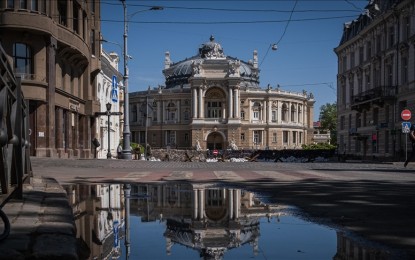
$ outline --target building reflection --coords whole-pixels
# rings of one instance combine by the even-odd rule
[[[119,232],[124,224],[124,206],[121,199],[123,192],[122,186],[118,184],[87,185],[75,184],[63,186],[67,193],[70,204],[73,210],[74,218],[77,229],[77,238],[81,247],[81,254],[80,259],[116,259],[120,256],[121,250],[119,239]]]
[[[281,216],[289,214],[290,210],[286,206],[265,204],[257,194],[239,189],[219,187],[208,184],[201,184],[172,182],[155,184],[137,184],[131,185],[108,184],[86,185],[75,184],[64,186],[73,210],[78,239],[83,253],[79,259],[118,259],[121,255],[121,248],[120,237],[124,237],[126,259],[130,254],[130,242],[129,234],[139,230],[130,230],[129,221],[131,215],[139,216],[142,222],[159,222],[163,227],[165,223],[164,239],[167,257],[171,255],[173,246],[183,246],[197,251],[202,259],[222,259],[227,251],[246,245],[250,246],[255,257],[259,252],[260,221],[266,219],[270,222],[279,222]],[[363,240],[350,237],[344,232],[337,231],[337,251],[332,259],[336,260],[373,259],[391,259],[391,252],[383,248],[367,243]]]
[[[252,193],[238,189],[224,188],[215,188],[210,185],[173,183],[169,184],[139,185],[132,186],[132,193],[146,195],[131,201],[131,214],[141,215],[143,221],[162,221],[166,223],[166,228],[164,235],[166,242],[166,253],[170,256],[173,245],[178,244],[198,251],[202,259],[221,259],[228,250],[247,244],[251,245],[254,254],[258,255],[258,242],[260,235],[260,219],[266,217],[270,222],[272,218],[279,218],[283,211],[282,207],[265,205]]]
[[[382,248],[368,245],[362,241],[357,241],[348,236],[343,232],[336,231],[337,239],[337,252],[333,259],[334,260],[355,260],[366,259],[370,260],[371,259],[381,260],[396,259],[391,256],[391,252]]]

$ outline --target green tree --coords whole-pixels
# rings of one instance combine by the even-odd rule
[[[321,128],[325,130],[329,130],[331,134],[331,143],[333,144],[337,143],[337,133],[336,129],[337,125],[337,105],[335,101],[333,104],[327,103],[326,104],[321,106],[320,109],[320,114],[319,116],[320,120]]]

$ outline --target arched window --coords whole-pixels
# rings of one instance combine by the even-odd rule
[[[288,108],[286,103],[283,103],[281,111],[281,120],[283,121],[287,121],[288,113]]]
[[[31,48],[27,45],[22,43],[15,43],[13,46],[13,51],[14,67],[15,73],[22,76],[23,77],[28,77],[30,78],[33,73],[33,60]]]
[[[293,103],[291,106],[291,122],[294,122],[295,120],[295,115],[296,109]]]

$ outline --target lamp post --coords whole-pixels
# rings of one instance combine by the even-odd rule
[[[136,14],[140,12],[148,11],[153,10],[163,10],[163,7],[155,6],[145,10],[140,10],[135,12],[128,16],[127,11],[127,6],[125,0],[119,0],[122,2],[124,14],[124,28],[123,41],[124,47],[123,45],[124,73],[123,77],[124,93],[124,108],[123,143],[123,150],[121,155],[122,159],[132,159],[131,147],[130,140],[130,136],[131,134],[129,124],[129,103],[128,82],[128,62],[129,56],[127,50],[128,28],[128,18],[130,18]]]
[[[107,159],[111,159],[112,155],[111,157],[110,146],[110,118],[111,114],[110,109],[111,111],[111,106],[112,106],[110,102],[109,101],[106,105],[106,109],[107,109],[106,113],[108,117],[108,129],[107,127],[108,131],[108,146]]]

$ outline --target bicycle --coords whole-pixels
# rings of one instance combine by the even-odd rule
[[[0,241],[1,241],[5,239],[9,236],[10,232],[10,224],[9,220],[7,216],[0,207],[0,216],[2,223],[1,225],[0,223]]]

